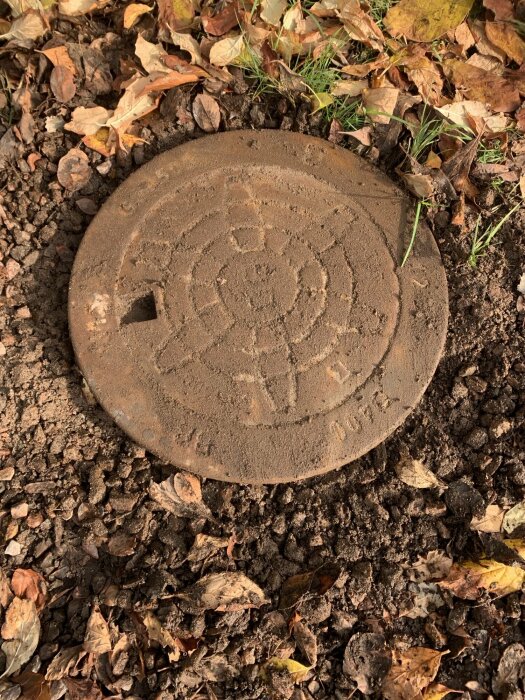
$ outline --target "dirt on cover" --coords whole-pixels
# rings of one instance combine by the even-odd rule
[[[132,438],[166,461],[208,477],[243,483],[279,483],[319,475],[369,452],[399,425],[421,396],[433,374],[444,344],[448,314],[446,280],[439,254],[428,228],[421,226],[410,264],[399,268],[412,204],[398,188],[354,154],[322,140],[275,130],[241,131],[211,136],[168,151],[130,176],[99,214],[86,234],[76,259],[70,287],[70,331],[78,363],[89,386],[106,410]]]
[[[41,613],[41,639],[29,668],[44,673],[58,652],[83,644],[88,619],[97,606],[110,625],[113,641],[127,637],[108,667],[108,653],[82,660],[83,673],[105,689],[97,696],[92,686],[77,696],[64,679],[52,681],[52,697],[119,697],[162,700],[187,698],[327,700],[384,696],[380,688],[389,667],[383,649],[421,647],[445,651],[436,680],[474,700],[493,697],[514,700],[524,697],[524,593],[468,601],[443,593],[442,603],[419,618],[409,615],[418,605],[408,567],[439,549],[455,561],[479,557],[482,551],[504,561],[513,561],[499,535],[476,532],[469,525],[491,503],[507,508],[525,498],[525,342],[523,305],[519,306],[517,287],[525,259],[525,214],[519,211],[475,269],[468,266],[469,238],[459,235],[446,209],[430,211],[429,222],[441,251],[448,278],[450,301],[449,331],[444,356],[421,403],[394,435],[370,454],[336,472],[293,484],[250,487],[209,480],[202,482],[202,506],[188,517],[168,512],[152,494],[175,470],[130,442],[93,399],[75,365],[67,325],[67,292],[74,255],[93,215],[121,181],[154,155],[201,135],[188,110],[191,88],[168,93],[160,110],[143,121],[142,136],[147,142],[114,160],[89,152],[91,177],[82,190],[69,195],[56,180],[57,162],[79,139],[62,131],[45,131],[45,109],[38,115],[35,145],[42,157],[32,169],[21,155],[0,171],[2,281],[0,347],[1,483],[3,545],[2,566],[9,575],[16,567],[38,571],[49,587],[48,603]],[[309,116],[310,105],[292,106],[273,96],[254,103],[240,80],[238,90],[220,97],[225,129],[264,127],[324,135],[318,115]],[[197,581],[215,572],[240,572],[260,587],[267,602],[214,612],[190,600]],[[407,455],[428,465],[445,486],[418,490],[401,482],[394,467]],[[172,636],[187,643],[177,662],[169,659],[167,644],[144,645],[144,618],[150,612]],[[267,659],[289,655],[310,666],[313,636],[317,643],[315,668],[302,684],[278,666],[261,671]],[[292,576],[317,571],[323,575],[310,577],[300,598],[283,597],[283,584]],[[222,545],[188,556],[199,533],[221,538]],[[89,31],[104,34],[104,24],[91,22]],[[291,608],[301,616],[289,625]],[[62,21],[61,30],[72,32],[72,25]]]

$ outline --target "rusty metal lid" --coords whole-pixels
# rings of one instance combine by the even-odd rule
[[[237,131],[199,139],[158,156],[127,179],[103,207],[86,233],[74,264],[69,297],[70,330],[78,363],[91,389],[107,412],[131,438],[170,463],[208,477],[246,483],[283,482],[320,474],[356,459],[386,438],[418,403],[434,372],[444,345],[448,312],[446,279],[436,244],[426,225],[420,225],[413,254],[404,268],[398,268],[408,238],[410,203],[391,181],[356,155],[318,139],[293,133]]]

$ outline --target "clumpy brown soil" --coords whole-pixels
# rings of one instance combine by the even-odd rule
[[[523,671],[517,653],[506,683],[498,671],[504,649],[523,641],[523,597],[518,593],[499,599],[465,602],[451,597],[436,611],[415,620],[399,614],[411,607],[406,566],[433,550],[444,550],[456,560],[477,556],[484,549],[497,554],[499,537],[472,532],[468,523],[490,503],[511,506],[525,497],[524,406],[525,402],[524,313],[517,310],[517,287],[525,257],[523,213],[517,215],[473,271],[466,263],[469,241],[450,226],[448,211],[433,211],[430,221],[447,270],[450,298],[450,323],[445,354],[421,404],[398,431],[374,452],[335,473],[289,485],[247,487],[213,481],[203,483],[203,499],[214,515],[212,520],[176,517],[159,508],[148,495],[149,484],[163,480],[174,471],[129,441],[94,401],[75,366],[67,328],[67,290],[73,258],[92,214],[136,167],[160,152],[199,135],[182,101],[189,101],[190,90],[165,97],[161,111],[147,119],[141,135],[149,142],[113,162],[89,152],[93,175],[84,190],[69,196],[56,181],[57,160],[76,144],[76,137],[43,129],[44,109],[38,118],[35,145],[42,156],[33,173],[21,155],[0,172],[3,273],[0,385],[3,532],[17,543],[3,559],[4,571],[29,567],[41,572],[50,587],[50,602],[42,614],[42,638],[30,668],[44,670],[58,651],[82,642],[89,613],[97,603],[115,631],[137,634],[134,613],[152,610],[173,634],[200,639],[198,651],[172,664],[160,649],[146,651],[141,658],[133,648],[110,678],[100,663],[91,672],[108,695],[154,699],[292,697],[291,680],[275,675],[271,692],[260,677],[258,665],[295,642],[289,637],[285,617],[277,610],[282,583],[289,577],[334,561],[342,571],[335,586],[322,595],[303,601],[298,611],[319,642],[317,669],[294,698],[342,700],[362,697],[342,659],[349,640],[359,649],[359,633],[382,634],[388,647],[424,646],[451,651],[443,658],[438,680],[476,700],[486,697],[480,689],[511,700],[524,697]],[[199,614],[171,596],[194,583],[206,572],[241,571],[261,587],[270,602],[259,610]],[[285,108],[277,98],[255,104],[243,93],[221,97],[225,128],[278,127],[321,134],[319,119],[307,117],[309,107]],[[449,486],[445,492],[413,489],[399,481],[394,468],[404,452],[424,462]],[[231,560],[222,549],[204,563],[185,560],[198,532],[236,539]],[[364,653],[361,670],[370,680],[374,698],[385,668]],[[15,518],[10,509],[27,503],[28,516]],[[65,688],[60,682],[53,687],[58,698]],[[297,647],[293,657],[306,661]]]
[[[276,130],[256,131],[241,130],[198,140],[164,153],[127,179],[99,214],[86,234],[76,259],[70,287],[70,330],[79,366],[97,398],[127,434],[167,461],[208,477],[243,483],[280,483],[325,473],[369,452],[399,425],[421,396],[433,374],[443,348],[448,315],[446,281],[438,250],[428,228],[422,225],[410,264],[399,268],[411,204],[399,189],[360,157],[322,140]]]

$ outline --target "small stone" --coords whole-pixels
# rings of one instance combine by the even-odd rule
[[[466,436],[465,441],[470,447],[477,450],[482,448],[488,441],[488,435],[485,429],[480,427],[476,427]]]
[[[475,365],[466,365],[462,367],[458,373],[458,376],[463,377],[468,377],[474,375],[478,370],[477,366]]]
[[[501,437],[508,432],[512,428],[512,424],[509,420],[505,418],[500,417],[494,419],[491,424],[489,429],[489,433],[492,438],[497,439]]]
[[[107,175],[110,171],[112,167],[112,163],[111,160],[106,160],[106,161],[96,167],[96,170],[102,175]]]
[[[96,203],[92,199],[88,198],[79,198],[76,202],[77,207],[84,213],[88,215],[93,216],[97,213],[98,207]]]
[[[29,509],[29,505],[26,503],[21,503],[11,508],[11,517],[15,519],[20,518],[24,518],[28,515]]]
[[[11,540],[7,546],[5,550],[6,555],[15,557],[21,554],[22,548],[20,544],[15,540]]]
[[[322,536],[318,533],[310,538],[310,541],[309,546],[312,547],[318,547],[323,545],[323,540]]]
[[[480,518],[483,513],[485,508],[483,499],[480,493],[469,484],[463,481],[457,481],[450,484],[444,495],[444,499],[448,507],[456,516],[463,517],[470,517],[475,516]]]
[[[15,473],[15,469],[12,467],[6,467],[0,470],[0,481],[11,481],[13,478]]]
[[[12,280],[19,272],[21,268],[20,263],[10,258],[7,262],[5,266],[5,270],[8,280]]]
[[[5,536],[4,536],[6,541],[14,539],[18,534],[19,530],[19,524],[15,521],[12,520],[8,525],[6,529]]]
[[[0,356],[5,356],[7,351],[5,346],[4,343],[0,342]]]
[[[19,318],[24,319],[28,319],[32,316],[30,311],[28,307],[27,306],[23,306],[23,307],[18,308],[15,313],[16,317]]]
[[[32,513],[34,514],[29,515],[26,521],[27,526],[32,529],[36,529],[37,528],[41,525],[43,521],[43,517],[41,513]]]

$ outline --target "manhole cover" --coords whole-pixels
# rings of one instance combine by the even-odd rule
[[[419,401],[433,374],[443,348],[447,318],[446,279],[436,244],[426,226],[420,225],[413,256],[402,270],[398,266],[409,236],[408,202],[389,180],[352,153],[315,138],[290,133],[240,131],[199,139],[155,158],[128,179],[101,210],[86,233],[73,268],[69,305],[71,334],[79,365],[96,398],[125,432],[163,460],[209,477],[248,483],[284,482],[326,472],[359,457],[385,439]]]

